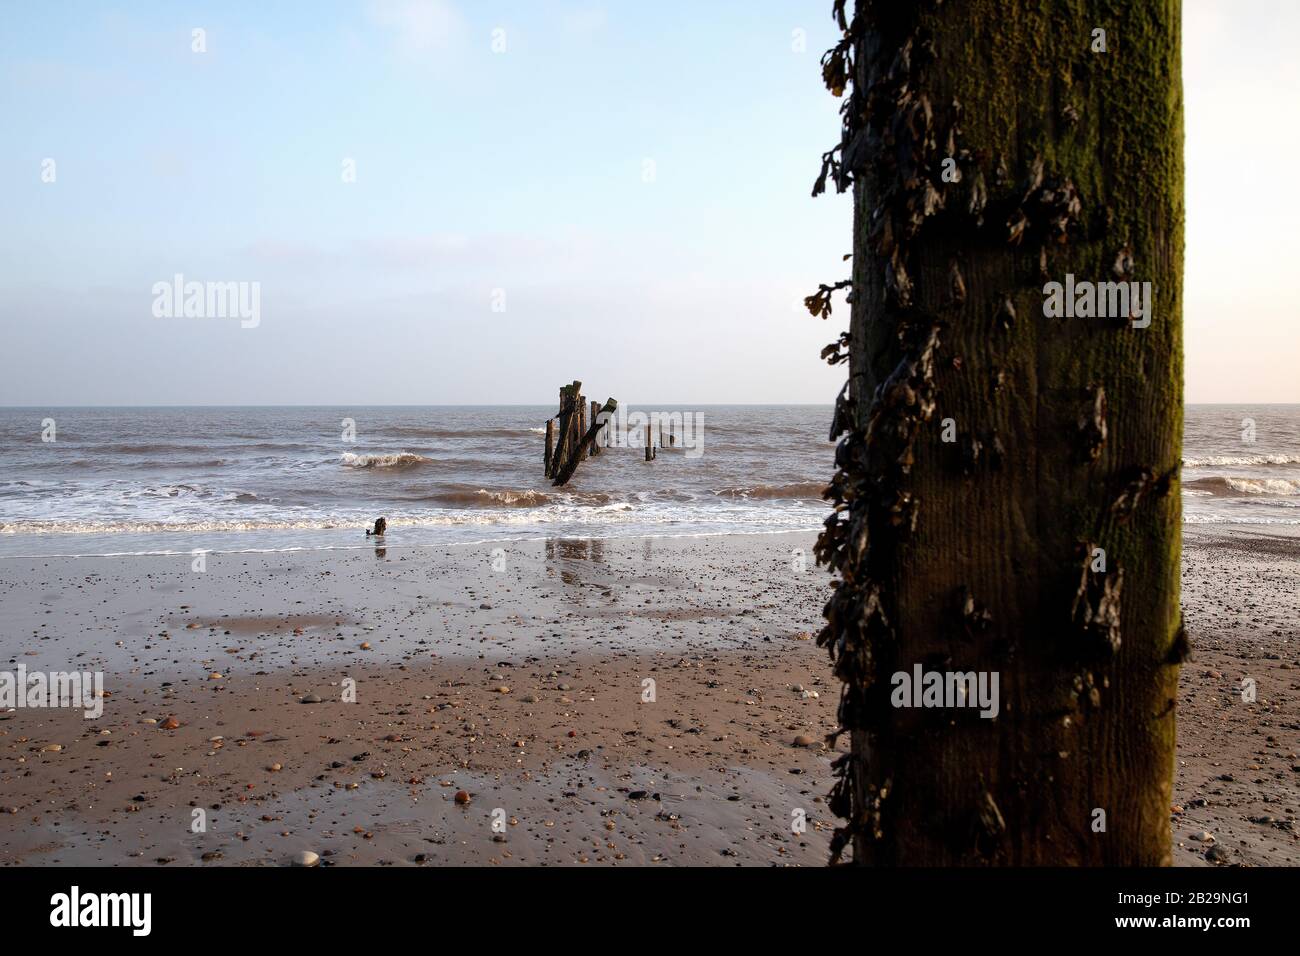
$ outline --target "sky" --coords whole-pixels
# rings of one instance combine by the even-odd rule
[[[801,296],[846,274],[852,215],[846,196],[809,197],[820,153],[837,139],[839,103],[821,85],[817,58],[837,38],[828,0],[663,0],[654,4],[585,0],[343,0],[312,3],[2,3],[0,13],[0,405],[554,403],[560,384],[579,377],[587,395],[634,403],[831,402],[844,376],[817,357],[848,320],[842,305],[828,322],[802,311]],[[1291,116],[1300,82],[1289,45],[1300,24],[1300,3],[1187,0],[1184,33],[1187,145],[1186,353],[1189,402],[1299,402],[1300,336],[1294,334],[1290,224],[1300,203],[1284,182],[1299,142]],[[257,284],[257,321],[166,313],[155,285],[183,279]]]

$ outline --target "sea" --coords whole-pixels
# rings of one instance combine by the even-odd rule
[[[370,547],[363,531],[382,515],[387,521],[386,547],[448,545],[554,537],[611,537],[813,530],[821,526],[829,507],[820,497],[833,468],[829,405],[660,406],[627,410],[692,416],[691,447],[666,447],[649,463],[638,435],[583,462],[567,486],[553,488],[543,475],[545,421],[556,413],[552,406],[254,407],[0,409],[0,556],[168,554]],[[1300,405],[1194,405],[1186,410],[1183,468],[1184,521],[1189,525],[1300,525]]]

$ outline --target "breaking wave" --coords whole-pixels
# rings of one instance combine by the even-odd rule
[[[1183,457],[1182,462],[1185,467],[1227,466],[1278,465],[1300,464],[1300,456],[1271,454],[1247,456],[1221,456]]]
[[[1256,478],[1217,476],[1192,480],[1184,483],[1184,487],[1193,491],[1215,496],[1246,496],[1255,495],[1288,496],[1300,495],[1300,479]]]
[[[349,452],[343,453],[341,457],[342,465],[353,468],[366,468],[403,470],[423,465],[433,460],[424,456],[406,451],[397,453],[356,454]]]
[[[827,486],[827,482],[805,482],[786,484],[762,484],[754,486],[729,488],[714,492],[719,497],[750,499],[802,499],[806,498],[821,499],[823,492]]]

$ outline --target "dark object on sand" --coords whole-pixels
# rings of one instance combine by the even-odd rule
[[[375,536],[379,537],[384,535],[386,530],[386,518],[380,517],[375,522],[373,530],[367,529],[366,534],[368,536]]]

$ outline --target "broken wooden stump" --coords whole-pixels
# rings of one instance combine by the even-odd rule
[[[606,403],[594,413],[585,431],[570,444],[565,458],[558,457],[554,460],[555,468],[553,476],[553,485],[558,486],[564,485],[572,476],[579,464],[588,455],[588,450],[599,432],[604,426],[599,417],[602,414],[612,414],[617,408],[618,402],[610,397]],[[586,418],[585,414],[581,416],[582,420]]]
[[[568,460],[583,431],[581,410],[584,400],[581,395],[581,381],[575,381],[570,385],[561,387],[559,397],[560,408],[557,416],[548,423],[548,429],[554,424],[554,444],[551,455],[546,466],[545,476],[552,479]]]

